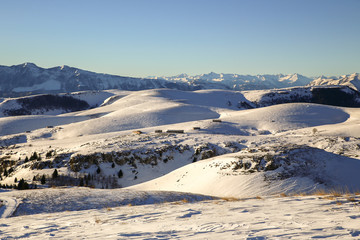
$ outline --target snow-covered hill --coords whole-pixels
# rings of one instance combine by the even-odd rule
[[[187,107],[187,114],[180,117],[174,118],[172,122],[179,122],[186,121],[186,115],[190,120],[197,114],[202,114],[202,118],[206,116],[211,117],[217,117],[216,113],[209,115],[213,108],[222,108],[235,110],[269,106],[276,104],[301,102],[325,104],[334,106],[353,107],[360,107],[360,93],[352,88],[345,86],[317,86],[313,87],[297,87],[280,89],[233,92],[226,90],[217,90],[181,91],[168,89],[156,90],[151,90],[140,92],[135,92],[116,90],[92,91],[86,91],[63,94],[52,94],[34,95],[17,98],[5,98],[0,104],[0,116],[43,115],[56,115],[93,108],[101,106],[101,110],[97,109],[91,111],[87,111],[86,115],[95,118],[110,112],[121,111],[120,115],[124,118],[118,126],[124,130],[120,125],[127,125],[127,129],[158,125],[162,122],[169,122],[165,119],[161,120],[167,113],[157,114],[149,116],[144,109],[159,110],[166,111],[171,110],[168,105],[169,101],[180,108]],[[140,121],[144,123],[135,126],[132,124]],[[149,109],[148,105],[149,101],[153,103]],[[108,125],[104,121],[102,125]],[[101,121],[106,120],[102,117]],[[146,106],[141,107],[144,103]],[[145,120],[143,117],[145,112]],[[111,124],[118,124],[114,122]]]
[[[142,184],[131,187],[129,189],[144,190],[151,190],[174,191],[195,193],[221,197],[235,197],[239,198],[254,197],[264,195],[304,193],[313,192],[323,188],[332,189],[346,189],[351,192],[358,191],[360,180],[358,173],[360,166],[360,161],[331,153],[315,148],[304,146],[290,145],[281,147],[269,145],[265,147],[249,148],[236,153],[228,154],[191,164],[187,165],[164,176]]]

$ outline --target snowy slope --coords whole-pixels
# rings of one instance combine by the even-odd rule
[[[268,146],[263,149],[246,149],[237,153],[230,154],[202,161],[185,166],[160,178],[135,186],[129,188],[131,189],[142,190],[153,190],[189,192],[220,197],[254,197],[258,196],[280,194],[309,193],[316,190],[325,188],[328,192],[333,189],[347,189],[351,192],[357,191],[359,187],[360,179],[358,172],[360,165],[360,161],[329,153],[322,150],[300,146],[285,146],[281,148],[277,147]]]
[[[258,198],[238,200],[217,200],[186,203],[194,199],[188,194],[180,201],[173,201],[182,194],[174,194],[172,198],[170,193],[122,192],[122,197],[119,191],[109,191],[90,189],[48,189],[44,191],[34,190],[25,198],[26,204],[20,205],[22,213],[40,212],[31,216],[26,215],[2,219],[1,224],[1,234],[4,239],[45,239],[49,238],[72,239],[234,239],[308,239],[315,238],[338,239],[358,239],[360,235],[358,227],[359,217],[357,204],[360,200],[359,196],[301,196],[266,198]],[[131,196],[136,196],[131,205],[116,207],[120,200],[131,200]],[[95,209],[77,210],[78,206],[84,206],[85,202]],[[69,210],[54,213],[50,211],[53,207],[58,210],[62,207]],[[132,206],[142,202],[155,203],[151,205]],[[57,198],[64,199],[56,208]],[[8,194],[13,197],[19,194]]]
[[[358,190],[360,181],[357,173],[360,166],[360,161],[346,158],[328,153],[316,148],[312,149],[304,146],[283,146],[267,144],[262,148],[247,149],[238,153],[222,156],[188,165],[161,178],[134,187],[134,189],[149,190],[173,190],[198,193],[224,197],[241,197],[274,194],[284,192],[304,192],[323,187],[335,188],[341,186],[352,191]],[[258,129],[260,133],[267,134],[331,124],[338,124],[346,122],[350,115],[342,109],[334,107],[312,104],[300,104],[289,104],[277,105],[269,107],[228,113],[222,118],[223,123],[216,125],[208,126],[206,131],[218,134],[228,134],[249,135],[246,129]],[[291,160],[287,164],[295,168],[310,165],[304,171],[305,177],[299,172],[292,177],[287,177],[284,182],[277,178],[272,182],[264,180],[276,175],[286,175],[293,174],[290,170],[266,173],[267,169],[251,168],[258,164],[265,166],[271,162],[269,158],[272,151],[272,159],[284,154],[281,158],[287,158]],[[251,166],[245,171],[235,169],[241,158],[247,159]],[[270,163],[276,165],[278,170],[283,163]],[[342,167],[342,172],[334,171],[338,166]],[[323,172],[324,165],[328,172]],[[339,178],[339,182],[332,181]],[[264,159],[262,163],[257,161]],[[297,154],[292,154],[293,150]],[[319,160],[314,162],[314,158]],[[324,162],[325,158],[329,162]]]
[[[216,90],[207,90],[192,92],[187,92],[165,89],[160,90],[149,90],[130,93],[126,96],[118,99],[109,104],[99,108],[76,114],[76,116],[98,116],[90,120],[66,127],[58,135],[59,138],[82,135],[94,134],[137,129],[200,120],[218,118],[221,112],[238,109],[236,103],[246,100],[241,93]]]

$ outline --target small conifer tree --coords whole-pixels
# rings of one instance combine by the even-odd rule
[[[118,173],[118,178],[122,178],[123,177],[123,173],[121,169],[120,169]]]
[[[38,156],[37,152],[34,152],[32,156],[31,155],[30,160],[37,160],[38,158]]]
[[[84,178],[80,178],[80,181],[79,186],[84,186]]]
[[[46,158],[51,158],[52,156],[52,151],[48,151],[46,154]]]
[[[46,179],[44,174],[41,179],[41,184],[45,184],[46,183]]]
[[[22,178],[19,182],[16,188],[19,190],[22,190],[29,189],[29,186],[27,182],[24,182],[26,181]]]
[[[53,180],[54,179],[58,177],[58,173],[57,169],[55,169],[52,175]]]

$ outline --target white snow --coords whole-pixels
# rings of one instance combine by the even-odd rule
[[[17,208],[19,204],[19,200],[13,197],[8,197],[3,194],[0,198],[0,218],[4,218],[11,217]]]
[[[248,154],[241,152],[224,155],[188,165],[174,171],[162,177],[129,188],[129,189],[146,190],[174,191],[197,193],[220,197],[235,197],[240,198],[272,195],[282,193],[297,193],[313,191],[319,188],[323,188],[324,184],[315,183],[313,179],[321,179],[326,182],[325,186],[336,189],[346,189],[352,192],[359,190],[360,177],[357,173],[360,166],[360,161],[347,159],[321,151],[317,151],[313,149],[307,149],[305,153],[301,155],[303,161],[307,161],[309,165],[314,163],[308,160],[317,159],[314,167],[322,167],[321,172],[317,171],[311,173],[312,169],[306,169],[307,173],[296,175],[290,178],[282,178],[275,181],[263,180],[274,176],[269,174],[265,171],[261,172],[250,173],[232,169],[239,160],[239,157],[245,156],[249,160]],[[275,174],[283,174],[280,167]],[[301,165],[296,171],[301,172]],[[308,158],[306,153],[310,155]]]
[[[101,171],[97,176],[104,178],[112,177],[122,189],[59,188],[0,192],[3,205],[0,209],[1,216],[6,218],[0,220],[0,237],[6,239],[16,238],[39,239],[56,238],[79,239],[177,239],[302,239],[317,238],[358,239],[360,235],[359,209],[360,171],[360,110],[356,108],[347,108],[305,103],[291,103],[253,109],[239,109],[237,103],[261,97],[264,92],[240,92],[220,90],[207,90],[188,92],[165,89],[132,92],[114,91],[72,93],[77,97],[99,107],[83,111],[63,114],[31,116],[7,117],[0,118],[0,152],[2,159],[15,161],[14,172],[2,180],[0,184],[14,184],[14,180],[23,178],[30,183],[35,175],[52,174],[53,168],[36,168],[36,164],[54,162],[56,157],[45,158],[46,153],[53,150],[60,159],[57,168],[59,173],[75,178],[89,173],[95,174],[97,166],[80,166],[79,172],[72,171],[68,160],[81,155],[119,154],[119,160],[133,159],[137,165],[116,162],[114,169],[109,162],[98,160]],[[330,191],[335,190],[349,192],[341,195],[311,195],[316,191]],[[29,156],[35,151],[42,155],[42,160],[24,163],[25,156]],[[166,133],[167,130],[183,130],[185,133]],[[115,176],[121,168],[124,173],[122,179]]]
[[[82,190],[69,192],[65,189],[49,189],[45,196],[34,190],[32,201],[37,202],[46,202],[46,208],[42,210],[34,209],[38,213],[31,215],[22,215],[0,220],[1,238],[6,239],[47,239],[51,238],[70,239],[209,239],[308,239],[315,238],[338,239],[358,239],[360,235],[359,226],[359,206],[355,204],[360,200],[359,196],[355,196],[349,201],[350,197],[302,196],[262,198],[257,198],[238,200],[207,200],[199,202],[189,203],[180,200],[167,202],[167,198],[155,193],[147,193],[148,196],[153,196],[155,204],[134,206],[135,200],[132,205],[118,206],[113,204],[120,196],[116,193],[101,193],[105,190]],[[64,211],[46,211],[57,205],[57,197],[64,193],[67,198],[60,198],[69,203],[61,202],[60,207],[64,207]],[[78,210],[77,206],[89,204],[89,210]],[[102,200],[105,195],[108,202]],[[129,196],[136,194],[128,192]],[[139,192],[139,196],[145,193]],[[74,193],[74,197],[69,193]]]
[[[24,116],[8,117],[0,118],[0,136],[8,135],[30,131],[35,130],[41,128],[45,128],[48,126],[55,126],[59,125],[72,123],[89,119],[89,117],[83,116],[51,116],[42,115],[38,116]]]
[[[81,100],[85,101],[92,107],[97,107],[101,105],[110,98],[115,95],[119,97],[124,96],[129,92],[126,91],[112,90],[109,90],[105,91],[91,91],[75,92],[68,94],[64,94],[78,99]]]

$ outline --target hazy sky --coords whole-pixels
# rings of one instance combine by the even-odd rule
[[[26,62],[32,62],[45,68],[62,65],[67,65],[97,72],[140,77],[151,76],[175,75],[180,73],[197,74],[210,72],[248,74],[300,73],[308,76],[325,75],[337,75],[360,72],[360,0],[176,0],[15,0],[1,0],[0,9],[0,65],[14,65]]]

